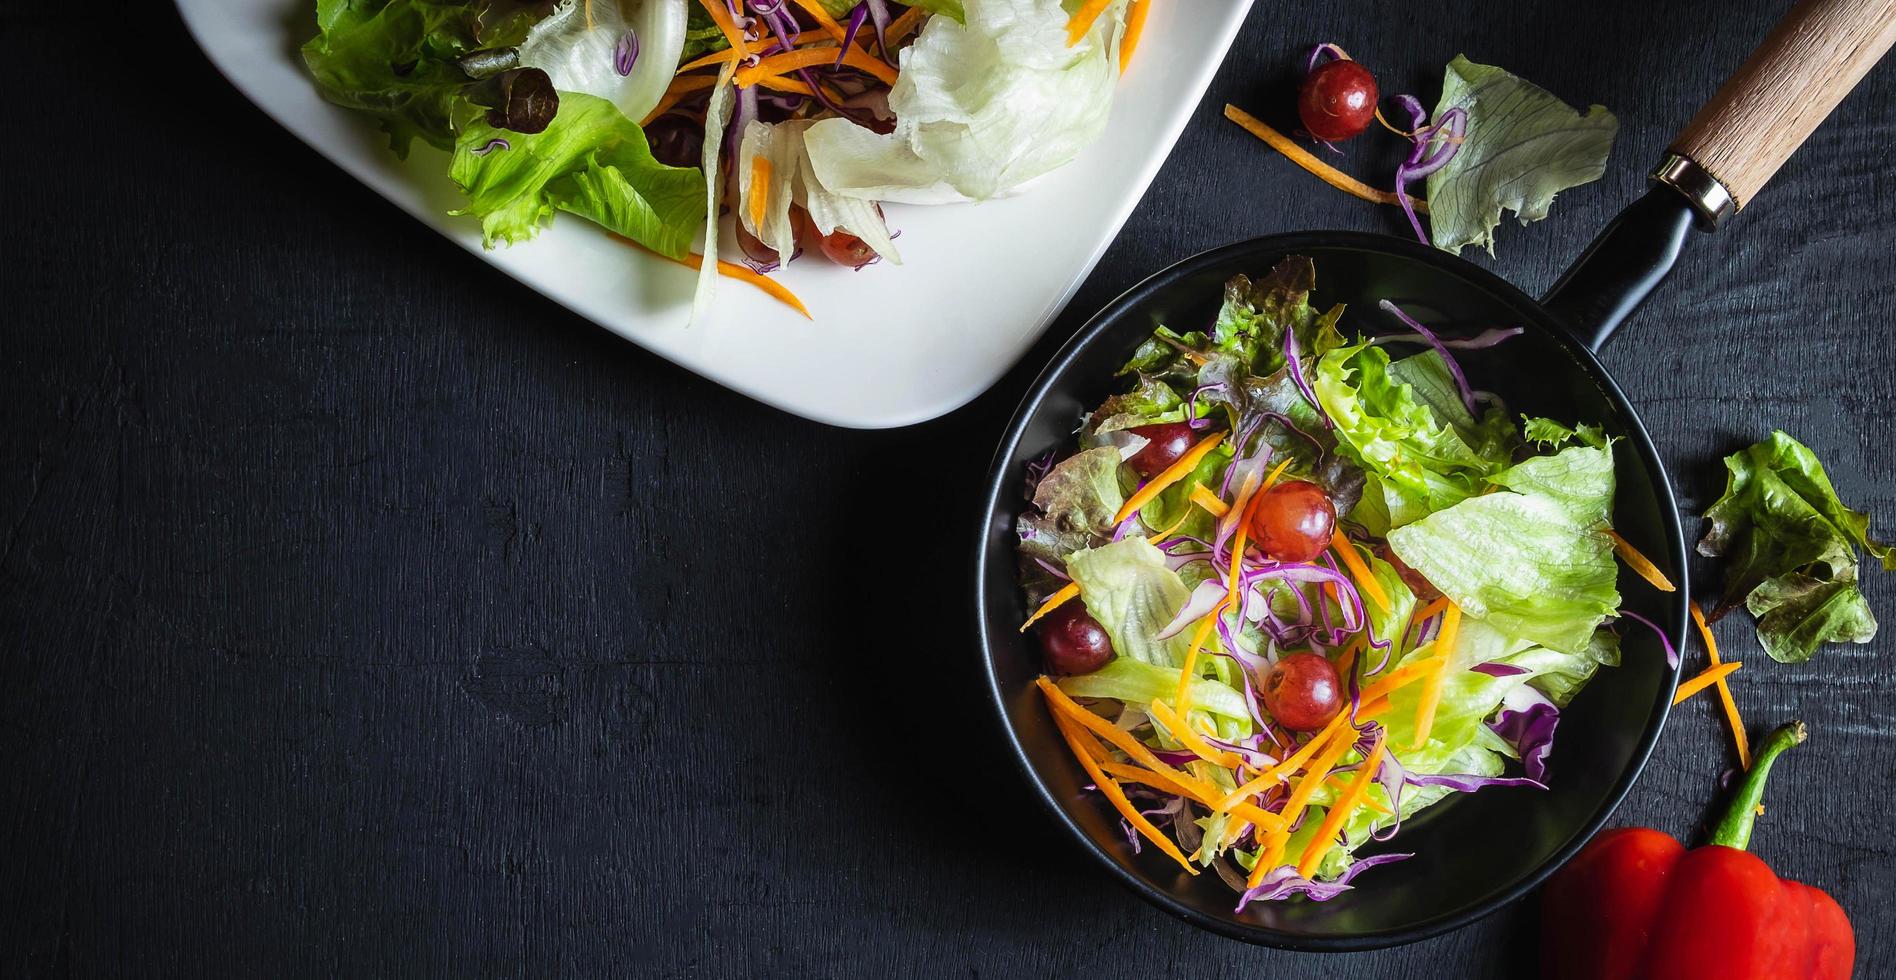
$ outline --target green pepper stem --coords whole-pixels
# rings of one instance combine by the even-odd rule
[[[1729,808],[1713,829],[1709,843],[1743,850],[1747,848],[1758,808],[1762,799],[1767,776],[1778,755],[1787,749],[1806,740],[1808,728],[1800,721],[1792,721],[1773,731],[1754,758],[1752,767],[1743,775]]]

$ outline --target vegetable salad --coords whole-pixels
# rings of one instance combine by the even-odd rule
[[[1614,442],[1586,421],[1515,417],[1463,375],[1453,349],[1506,343],[1518,328],[1446,340],[1393,304],[1349,318],[1390,330],[1378,337],[1345,334],[1343,307],[1312,308],[1316,271],[1310,259],[1291,256],[1261,279],[1232,278],[1214,323],[1182,334],[1162,326],[1125,364],[1126,388],[1083,418],[1074,450],[1029,468],[1030,507],[1017,519],[1022,576],[1047,671],[1038,684],[1091,785],[1121,814],[1134,847],[1154,846],[1194,875],[1210,868],[1240,892],[1239,909],[1254,901],[1333,898],[1365,869],[1407,856],[1381,849],[1417,811],[1456,794],[1503,787],[1519,793],[1544,789],[1561,712],[1597,671],[1619,661],[1618,625],[1638,617],[1622,609],[1615,552],[1661,589],[1672,585],[1613,532]]]

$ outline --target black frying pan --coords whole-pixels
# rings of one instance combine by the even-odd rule
[[[1413,851],[1414,859],[1368,871],[1358,888],[1328,902],[1261,903],[1235,914],[1236,894],[1213,874],[1190,877],[1152,850],[1134,856],[1109,806],[1079,789],[1084,780],[1031,683],[1040,670],[1037,644],[1016,631],[1027,612],[1016,576],[1014,521],[1025,462],[1052,449],[1069,448],[1078,418],[1116,390],[1115,372],[1159,323],[1186,330],[1211,321],[1229,276],[1262,273],[1288,254],[1309,255],[1317,267],[1316,307],[1348,303],[1360,328],[1382,298],[1453,335],[1500,325],[1523,325],[1527,332],[1493,349],[1457,353],[1475,385],[1498,392],[1514,412],[1599,423],[1619,439],[1615,528],[1664,569],[1681,591],[1662,595],[1628,572],[1619,581],[1628,608],[1660,624],[1676,647],[1684,644],[1687,590],[1683,531],[1665,471],[1639,418],[1594,353],[1670,270],[1695,226],[1707,231],[1750,198],[1896,39],[1896,0],[1807,0],[1793,11],[1675,142],[1649,193],[1616,218],[1540,303],[1474,264],[1415,242],[1370,233],[1320,232],[1265,237],[1205,252],[1156,274],[1109,305],[1061,350],[1024,399],[999,448],[989,480],[975,568],[980,643],[996,705],[1019,760],[1055,818],[1140,896],[1195,924],[1244,940],[1295,949],[1352,950],[1408,943],[1463,925],[1524,894],[1557,868],[1603,825],[1638,775],[1664,724],[1677,678],[1652,633],[1627,625],[1621,666],[1601,672],[1563,715],[1553,754],[1551,790],[1490,789],[1426,810],[1381,850]]]

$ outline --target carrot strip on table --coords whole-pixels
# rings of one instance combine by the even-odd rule
[[[1731,730],[1742,769],[1748,771],[1751,764],[1751,756],[1746,728],[1740,715],[1728,682],[1722,678],[1716,684],[1725,716]],[[1693,620],[1707,648],[1709,661],[1714,666],[1719,665],[1721,661],[1715,637],[1697,603],[1691,602],[1688,606]]]
[[[1657,589],[1663,592],[1676,592],[1676,587],[1666,575],[1652,562],[1623,537],[1609,528],[1606,533],[1613,542],[1616,553],[1629,567]]]
[[[795,294],[769,277],[759,274],[739,264],[718,259],[716,267],[719,274],[748,283],[794,309],[808,319],[814,319],[809,310]],[[612,232],[611,237],[646,252],[678,263],[694,270],[701,270],[704,257],[696,253],[688,253],[683,259],[676,259],[648,248],[642,244]]]
[[[1674,705],[1679,704],[1708,687],[1715,684],[1737,670],[1742,666],[1741,662],[1733,661],[1710,667],[1690,679],[1678,685],[1673,700]]]
[[[1145,22],[1151,6],[1150,0],[1132,0],[1127,12],[1126,24],[1120,41],[1119,62],[1119,70],[1123,76],[1131,61],[1143,32]]]
[[[1223,111],[1226,117],[1259,138],[1308,171],[1338,189],[1373,203],[1392,205],[1400,205],[1395,193],[1374,188],[1325,163],[1252,115],[1228,103]],[[1410,203],[1420,213],[1428,213],[1427,202],[1411,197]]]

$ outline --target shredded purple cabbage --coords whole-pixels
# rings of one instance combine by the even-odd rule
[[[1494,677],[1500,678],[1530,673],[1528,669],[1517,665],[1494,661],[1490,661],[1473,665],[1469,669],[1474,672],[1482,673]]]
[[[1475,350],[1491,348],[1525,332],[1523,327],[1489,328],[1469,338],[1437,339],[1440,346],[1454,349]],[[1369,342],[1373,345],[1408,342],[1417,343],[1429,343],[1428,338],[1420,334],[1392,334],[1376,337]]]
[[[1308,56],[1306,64],[1306,74],[1314,70],[1321,62],[1322,56],[1326,54],[1330,56],[1329,60],[1349,60],[1347,53],[1338,45],[1326,42],[1315,46]]]
[[[1677,668],[1680,663],[1679,654],[1664,631],[1657,624],[1643,616],[1630,610],[1622,608],[1617,614],[1623,617],[1629,617],[1651,629],[1660,641],[1665,651],[1668,667]]]
[[[480,147],[468,151],[477,156],[483,156],[495,151],[505,151],[511,149],[511,143],[506,139],[497,137],[490,140]]]
[[[1415,97],[1404,94],[1395,98],[1410,114],[1414,145],[1409,157],[1396,170],[1394,192],[1418,239],[1424,244],[1430,244],[1429,236],[1424,232],[1407,190],[1410,181],[1426,177],[1445,166],[1458,152],[1467,127],[1468,115],[1462,106],[1451,109],[1432,127],[1428,125],[1427,111]]]
[[[1379,307],[1395,316],[1427,341],[1444,360],[1460,391],[1464,404],[1472,417],[1478,415],[1478,409],[1474,395],[1465,375],[1458,363],[1434,332],[1407,314],[1387,298],[1378,302]]]
[[[851,13],[845,28],[845,34],[838,51],[838,55],[833,67],[838,68],[843,67],[845,57],[854,44],[858,33],[870,14],[866,0],[857,4]]]
[[[614,49],[614,70],[621,77],[629,76],[634,69],[640,52],[639,40],[635,31],[629,28],[616,43]]]
[[[1350,880],[1371,867],[1392,863],[1410,858],[1413,854],[1401,853],[1377,855],[1361,859],[1353,863],[1334,879],[1329,881],[1316,881],[1302,877],[1293,866],[1284,865],[1267,872],[1257,887],[1248,889],[1240,898],[1235,910],[1240,912],[1252,901],[1277,901],[1300,895],[1314,901],[1327,901],[1351,889]]]
[[[1558,707],[1542,693],[1529,685],[1521,684],[1506,693],[1496,714],[1488,724],[1495,733],[1514,747],[1528,779],[1544,787],[1547,774],[1547,763],[1560,713]]]
[[[1315,411],[1327,430],[1335,430],[1334,422],[1328,417],[1303,374],[1299,354],[1299,345],[1297,341],[1294,328],[1287,328],[1284,332],[1283,352],[1286,358],[1289,375],[1300,393]]]

